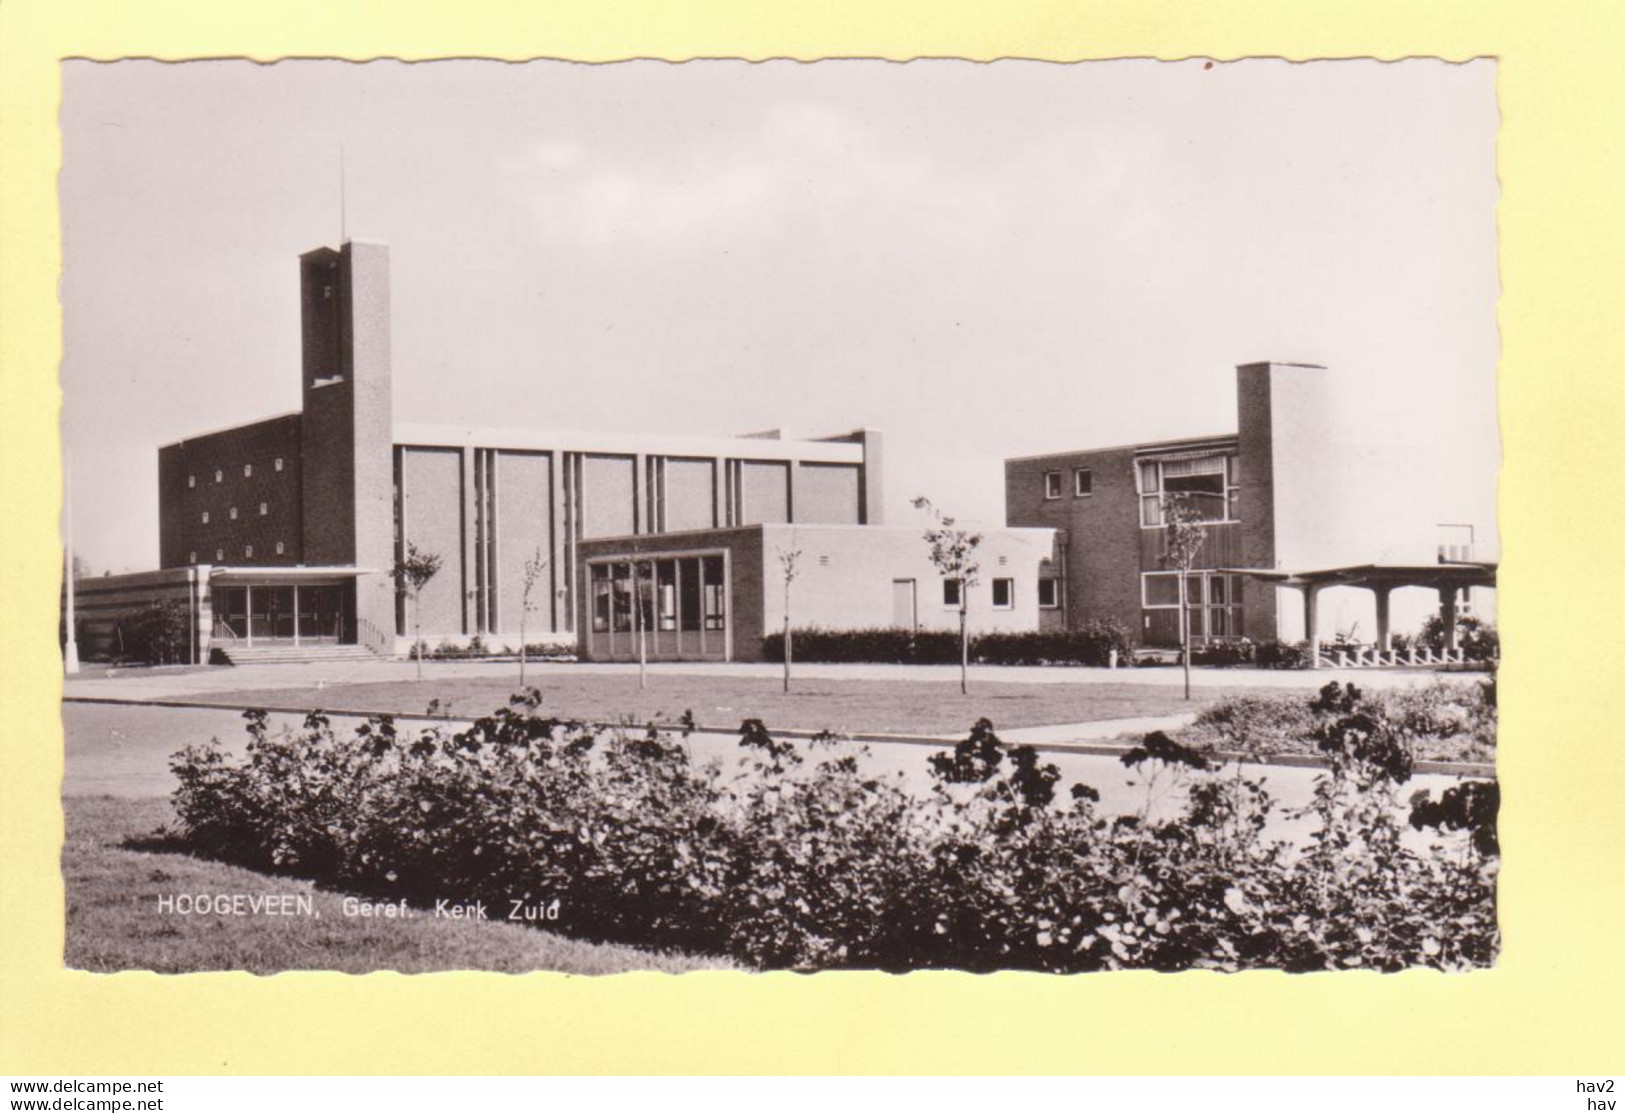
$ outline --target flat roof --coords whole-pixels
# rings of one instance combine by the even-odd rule
[[[1006,463],[1070,458],[1098,453],[1132,451],[1136,454],[1177,450],[1183,448],[1199,448],[1225,446],[1238,441],[1239,436],[1236,432],[1156,441],[1136,442],[1099,446],[1004,458]]]
[[[302,416],[301,408],[230,425],[214,428],[204,432],[189,435],[178,440],[159,445],[160,449],[179,447],[188,443],[244,429]]]
[[[810,535],[820,532],[835,532],[844,533],[861,531],[870,535],[881,532],[922,537],[928,525],[923,522],[917,525],[832,523],[799,523],[755,523],[744,525],[709,527],[653,533],[609,535],[582,539],[581,544],[617,543],[652,543],[669,539],[689,539],[752,531],[796,531]],[[1054,527],[1016,526],[966,527],[967,531],[980,534],[985,538],[1001,536],[1053,535],[1060,531]]]
[[[647,451],[669,456],[722,457],[767,460],[802,460],[821,463],[862,464],[865,450],[860,443],[822,440],[783,440],[745,437],[626,433],[517,427],[485,427],[407,423],[394,426],[394,444],[409,447],[471,447],[541,451],[573,451],[593,454],[628,455]]]
[[[1495,586],[1498,565],[1492,562],[1460,562],[1453,561],[1428,564],[1361,564],[1328,568],[1306,569],[1220,568],[1220,572],[1242,575],[1283,586]]]
[[[270,566],[214,565],[208,567],[210,581],[253,583],[294,583],[311,580],[326,580],[350,578],[360,575],[379,574],[377,569],[343,565],[323,566]]]

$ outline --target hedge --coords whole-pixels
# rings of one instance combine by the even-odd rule
[[[836,630],[813,627],[793,630],[793,657],[801,663],[828,663],[957,664],[960,660],[959,634],[954,631],[914,631],[897,627]],[[1126,629],[1114,622],[1091,622],[1074,631],[1040,632],[999,632],[972,636],[970,647],[971,663],[995,665],[1064,665],[1101,667],[1110,664],[1111,650],[1116,650],[1119,665],[1132,665],[1135,651]],[[774,633],[763,639],[763,660],[783,662],[783,634]]]

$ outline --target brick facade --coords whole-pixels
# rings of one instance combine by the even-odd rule
[[[166,445],[159,450],[160,568],[177,568],[192,564],[246,564],[290,566],[303,562],[301,419],[296,413]]]

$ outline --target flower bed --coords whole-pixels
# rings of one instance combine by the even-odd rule
[[[1331,685],[1320,697],[1314,738],[1328,762],[1310,805],[1320,825],[1305,847],[1264,836],[1274,805],[1265,784],[1236,770],[1214,775],[1202,754],[1157,733],[1122,759],[1151,782],[1185,781],[1188,790],[1182,814],[1102,816],[1087,785],[1058,794],[1059,771],[1028,747],[1005,745],[983,719],[956,749],[930,756],[931,790],[922,796],[868,772],[851,749],[827,737],[803,746],[775,739],[753,719],[741,725],[739,760],[731,767],[694,761],[679,737],[653,730],[600,733],[542,716],[534,689],[460,733],[431,729],[409,737],[381,718],[343,737],[318,713],[299,732],[270,736],[263,713],[249,712],[246,757],[230,763],[216,746],[190,747],[175,756],[177,833],[194,852],[426,908],[551,909],[547,929],[589,938],[728,955],[757,968],[1164,969],[1476,967],[1494,961],[1495,784],[1413,798],[1409,824],[1459,832],[1453,847],[1413,850],[1398,797],[1411,766],[1402,728],[1357,691]]]
[[[1365,694],[1363,700],[1404,738],[1406,746],[1417,760],[1492,763],[1495,759],[1498,722],[1494,677],[1476,684],[1454,683],[1439,679],[1427,684]],[[1265,756],[1276,754],[1310,754],[1318,752],[1316,701],[1299,693],[1237,696],[1221,700],[1201,710],[1191,726],[1180,733],[1181,739],[1197,749]]]

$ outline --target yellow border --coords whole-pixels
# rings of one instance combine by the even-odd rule
[[[264,2],[7,0],[0,8],[0,422],[0,480],[4,493],[0,570],[0,1073],[731,1071],[1232,1073],[1607,1073],[1624,1045],[1625,748],[1611,719],[1621,706],[1619,449],[1625,363],[1619,313],[1622,272],[1621,7],[1606,3],[1507,2],[1072,0],[995,3],[835,0],[801,6],[738,2],[517,3],[477,0],[436,7],[343,0]],[[1502,628],[1509,648],[1503,677],[1504,957],[1496,971],[1466,976],[1123,975],[1060,979],[1023,975],[629,976],[604,980],[476,975],[93,976],[62,971],[56,628],[56,370],[60,354],[57,209],[59,57],[550,56],[588,60],[702,56],[1235,57],[1498,56],[1501,105],[1503,540]]]

